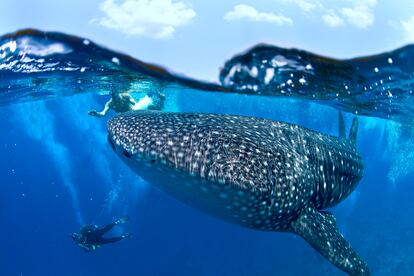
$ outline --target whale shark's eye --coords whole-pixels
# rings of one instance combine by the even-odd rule
[[[124,150],[123,153],[124,156],[128,158],[131,158],[131,155],[128,151]]]

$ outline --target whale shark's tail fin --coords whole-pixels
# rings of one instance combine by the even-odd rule
[[[356,253],[348,242],[344,238],[337,228],[335,216],[327,212],[321,212],[317,210],[312,206],[307,206],[302,212],[298,219],[291,223],[291,230],[302,237],[315,249],[337,267],[351,275],[370,275],[368,267],[362,258]]]
[[[339,128],[339,137],[344,139],[346,138],[345,133],[345,124],[342,112],[340,110],[338,114]]]
[[[358,128],[358,121],[357,117],[354,117],[352,125],[350,131],[349,136],[349,140],[354,144],[356,143]]]

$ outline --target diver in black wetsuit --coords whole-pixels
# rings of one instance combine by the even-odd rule
[[[115,226],[126,222],[130,219],[128,217],[124,217],[106,226],[102,227],[95,225],[87,225],[81,228],[81,230],[77,233],[72,233],[72,239],[81,247],[87,252],[90,252],[95,250],[104,244],[113,243],[124,239],[130,237],[130,233],[126,233],[118,237],[104,238],[103,235],[111,230]]]

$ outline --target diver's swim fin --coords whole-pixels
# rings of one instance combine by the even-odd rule
[[[129,220],[129,216],[124,216],[126,217],[123,217],[119,219],[116,221],[115,222],[116,225],[125,223],[126,222]]]
[[[291,230],[302,237],[315,249],[337,267],[351,275],[370,275],[368,267],[364,260],[355,252],[351,246],[338,231],[335,217],[331,214],[327,212],[320,212],[312,206],[307,206],[302,212],[296,221],[291,223]]]

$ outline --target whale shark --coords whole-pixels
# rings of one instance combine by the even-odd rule
[[[334,215],[324,209],[334,206],[350,195],[363,175],[363,161],[356,149],[358,122],[355,116],[348,137],[346,137],[344,119],[339,114],[339,137],[330,136],[293,124],[261,118],[232,115],[197,113],[182,113],[151,111],[135,111],[117,115],[108,122],[108,141],[117,154],[126,164],[146,181],[189,205],[229,222],[256,230],[291,232],[300,236],[322,255],[338,268],[351,275],[369,275],[369,269],[366,263],[351,246],[339,231]]]

